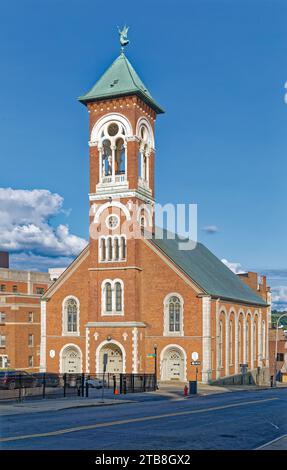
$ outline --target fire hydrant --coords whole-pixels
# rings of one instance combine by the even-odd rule
[[[186,384],[184,387],[184,396],[188,396],[188,388]]]

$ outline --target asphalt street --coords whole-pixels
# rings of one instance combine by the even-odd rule
[[[0,443],[1,449],[37,449],[42,450],[55,449],[101,450],[109,449],[120,450],[135,449],[139,450],[222,449],[255,449],[287,433],[287,389],[271,390],[234,392],[186,399],[157,399],[147,393],[143,401],[137,402],[134,395],[132,403],[108,406],[64,410],[5,416],[1,417],[1,434]]]

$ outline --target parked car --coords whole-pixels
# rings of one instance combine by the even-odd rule
[[[38,374],[34,374],[35,382],[36,387],[42,387],[45,379],[45,386],[48,387],[58,387],[60,384],[60,382],[58,374],[48,373],[36,373]]]
[[[25,371],[14,370],[12,371],[0,371],[0,389],[7,389],[11,390],[22,387],[25,388],[30,388],[35,387],[36,383],[34,376],[30,374]]]
[[[87,383],[89,387],[94,388],[100,389],[104,387],[102,386],[106,387],[107,383],[106,380],[104,380],[97,378],[87,378],[85,381],[85,386]]]

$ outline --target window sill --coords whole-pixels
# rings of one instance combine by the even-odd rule
[[[175,332],[177,333],[171,332],[164,332],[164,336],[167,337],[184,337],[184,333],[182,332]]]
[[[101,316],[106,316],[110,317],[117,316],[124,316],[124,312],[102,312]]]
[[[72,337],[76,337],[81,335],[80,334],[79,332],[68,332],[64,331],[63,333],[62,331],[62,336]]]
[[[114,260],[100,260],[99,263],[104,264],[119,263],[123,263],[127,261],[126,258],[122,258],[124,259]]]

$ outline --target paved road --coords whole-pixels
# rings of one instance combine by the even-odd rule
[[[0,445],[2,449],[114,449],[118,450],[137,449],[254,449],[287,433],[287,390],[270,390],[265,391],[237,392],[189,399],[169,400],[154,400],[152,396],[144,401],[108,407],[75,409],[22,415],[4,416],[1,422],[1,434]]]

